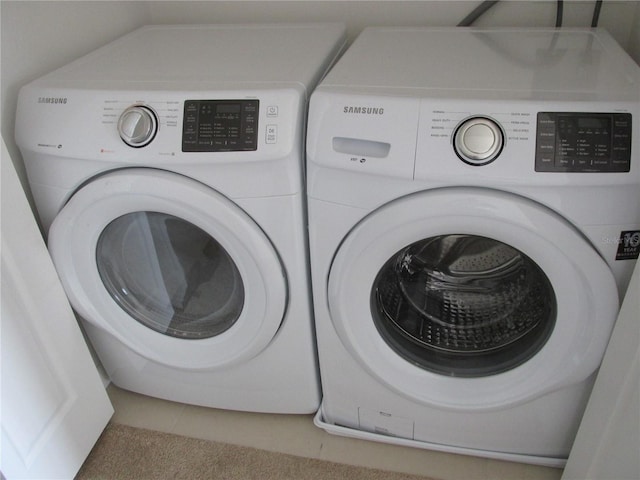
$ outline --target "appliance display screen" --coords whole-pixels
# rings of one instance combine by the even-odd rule
[[[184,115],[182,137],[182,152],[214,152],[257,151],[259,100],[187,100],[184,104]]]
[[[537,118],[535,171],[544,172],[626,172],[630,171],[631,149],[631,135],[632,115],[627,113],[595,113],[539,112]]]

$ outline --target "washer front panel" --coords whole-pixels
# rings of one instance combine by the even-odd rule
[[[601,360],[618,308],[618,294],[611,271],[592,247],[568,223],[546,208],[518,196],[485,189],[449,188],[418,193],[393,201],[370,214],[349,233],[336,254],[328,277],[328,303],[333,325],[346,349],[371,375],[397,392],[418,402],[446,408],[470,410],[489,410],[521,403],[567,384],[578,382],[593,373]],[[536,264],[548,279],[557,301],[555,322],[550,336],[533,356],[519,365],[506,371],[468,379],[431,372],[398,354],[381,335],[372,317],[372,289],[383,265],[397,252],[423,239],[453,234],[475,236],[492,239],[520,252]]]
[[[287,285],[283,266],[272,244],[255,222],[235,204],[208,187],[179,175],[151,169],[125,169],[99,177],[77,191],[53,222],[49,235],[49,249],[66,292],[73,306],[85,320],[108,332],[135,352],[153,361],[173,367],[189,369],[216,368],[230,365],[254,357],[271,342],[283,319],[287,303]],[[194,241],[212,254],[195,255],[196,260],[222,258],[212,252],[218,246],[224,250],[236,272],[220,276],[225,281],[215,291],[228,290],[227,281],[232,277],[241,282],[242,287],[234,288],[219,303],[206,301],[195,306],[190,313],[206,307],[203,318],[210,318],[214,309],[238,318],[229,320],[213,335],[187,340],[171,326],[173,320],[160,318],[169,310],[174,312],[211,288],[197,279],[192,282],[186,278],[214,272],[212,265],[189,261]],[[103,255],[104,235],[120,220],[141,213],[161,216],[156,235],[142,240],[148,249],[135,247],[140,243],[134,237],[151,233],[153,225],[148,222],[128,228],[112,260],[139,262],[136,267],[121,279],[98,268],[97,261],[103,266],[110,260]],[[139,302],[124,300],[130,292],[122,292],[122,286],[142,287],[143,292],[136,292],[138,300],[148,297],[154,299],[152,304],[143,301],[135,319],[127,313]],[[239,314],[231,312],[239,301],[240,289],[245,297]],[[148,259],[137,258],[127,248],[148,254]],[[161,253],[162,247],[171,244],[171,251]],[[104,280],[118,284],[105,288]],[[140,320],[156,313],[147,323]],[[170,235],[165,235],[172,227],[179,227]],[[165,335],[171,327],[176,335]],[[186,292],[191,287],[197,287],[195,292]],[[198,330],[190,327],[186,330],[194,333]],[[172,260],[175,268],[169,268]]]

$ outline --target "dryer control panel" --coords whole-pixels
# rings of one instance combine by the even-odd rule
[[[184,115],[182,137],[182,152],[218,152],[241,151],[257,151],[258,137],[258,122],[259,100],[187,100],[184,104]]]
[[[629,172],[631,161],[632,116],[628,113],[591,113],[559,112],[539,112],[537,116],[535,171],[543,172]]]

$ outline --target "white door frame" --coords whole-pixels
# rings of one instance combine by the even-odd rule
[[[1,353],[1,424],[2,428],[0,468],[7,479],[68,479],[74,477],[113,413],[113,409],[59,281],[3,141],[2,148],[2,204]]]

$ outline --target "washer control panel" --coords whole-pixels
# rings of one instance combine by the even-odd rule
[[[541,172],[629,172],[631,161],[632,116],[628,113],[586,113],[564,112],[539,112],[537,116],[535,170]]]
[[[212,152],[253,151],[257,150],[258,140],[258,124],[259,100],[185,100],[184,105],[184,111],[182,137],[182,152]]]

